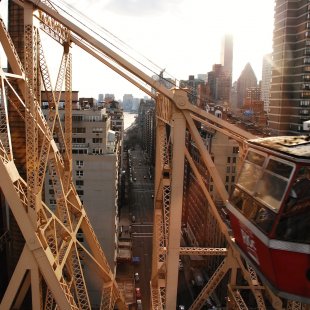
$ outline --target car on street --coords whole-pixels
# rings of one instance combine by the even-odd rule
[[[181,259],[179,259],[179,270],[183,270],[184,268],[184,267],[183,263]]]
[[[136,299],[141,299],[141,292],[139,287],[137,287],[136,289],[135,287]]]
[[[138,256],[133,256],[132,259],[132,263],[135,264],[139,264],[140,262],[140,257]]]
[[[141,299],[138,299],[136,303],[137,304],[137,308],[138,310],[142,310],[142,303]]]
[[[139,282],[140,279],[139,274],[137,271],[134,275],[134,278],[135,282]]]
[[[183,305],[179,305],[178,308],[178,310],[185,310],[185,306]]]

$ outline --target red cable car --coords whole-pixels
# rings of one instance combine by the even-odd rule
[[[241,253],[251,261],[263,281],[267,282],[276,294],[281,297],[306,303],[310,303],[310,137],[304,136],[293,137],[285,136],[254,139],[248,141],[248,149],[244,160],[234,189],[227,204],[231,226],[237,246],[241,249]]]

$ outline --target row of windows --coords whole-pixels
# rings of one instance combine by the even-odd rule
[[[73,127],[72,129],[72,133],[86,133],[86,128],[84,127]]]
[[[87,148],[73,148],[72,150],[72,154],[85,155],[89,154],[88,150]],[[105,154],[103,149],[101,148],[94,148],[93,150],[92,148],[92,153],[89,153],[95,155],[101,155]]]
[[[72,143],[79,144],[87,143],[86,142],[86,138],[77,137],[73,137],[72,139]],[[101,138],[92,138],[92,143],[102,143],[103,141],[103,139]]]
[[[103,117],[102,116],[92,115],[72,115],[72,121],[79,122],[79,121],[94,122],[98,122],[103,121]]]
[[[310,100],[301,100],[300,102],[300,106],[310,106]]]
[[[310,74],[307,74],[303,75],[303,80],[306,81],[310,81]]]
[[[79,148],[75,149],[72,149],[72,154],[88,154],[88,149],[84,148]]]
[[[72,133],[73,133],[76,134],[74,133],[79,134],[86,133],[86,128],[84,127],[73,127],[72,129]],[[101,127],[95,127],[93,128],[92,129],[92,133],[101,133],[103,132],[103,128]]]

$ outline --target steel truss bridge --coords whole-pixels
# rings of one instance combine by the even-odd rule
[[[197,124],[202,124],[237,141],[243,155],[244,142],[253,136],[189,103],[185,89],[176,89],[169,90],[153,79],[140,68],[106,45],[104,40],[92,33],[90,29],[65,16],[60,7],[47,0],[13,0],[23,11],[23,60],[17,51],[2,19],[0,25],[0,39],[10,67],[8,73],[0,68],[1,83],[0,126],[0,188],[23,236],[25,242],[18,261],[0,304],[0,309],[19,309],[30,287],[32,309],[91,309],[90,295],[87,289],[83,264],[90,264],[96,271],[101,289],[100,309],[127,309],[126,305],[72,181],[72,105],[72,65],[71,48],[75,45],[87,52],[152,97],[156,103],[156,154],[152,274],[150,284],[152,309],[176,309],[179,255],[205,255],[222,257],[210,279],[189,309],[201,309],[224,277],[228,278],[227,293],[227,307],[234,309],[247,309],[247,303],[242,296],[243,291],[251,291],[258,309],[274,308],[303,309],[310,308],[298,302],[281,299],[259,278],[251,265],[242,257],[218,211],[216,204],[207,188],[202,170],[211,177],[217,192],[223,203],[228,199],[228,193],[197,129]],[[225,245],[212,248],[194,248],[180,247],[180,241],[184,170],[185,160],[189,164],[205,196],[210,212],[216,220],[220,232],[224,237]],[[41,38],[42,31],[46,33],[64,49],[57,77],[53,88]],[[46,172],[52,176],[52,184],[57,203],[56,211],[52,212],[42,198],[42,189]],[[190,133],[191,139],[199,151],[204,170],[198,167],[186,146],[186,132]],[[41,109],[41,89],[48,94],[49,113],[46,120]],[[61,91],[65,89],[65,119],[63,127],[58,110]],[[83,244],[76,238],[80,230],[86,238]]]

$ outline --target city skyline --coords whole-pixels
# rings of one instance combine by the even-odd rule
[[[224,35],[228,33],[233,35],[234,41],[233,81],[236,81],[248,61],[253,68],[258,80],[261,79],[263,56],[268,53],[272,52],[272,41],[274,6],[274,1],[264,0],[258,2],[253,0],[237,0],[233,2],[226,0],[208,2],[201,0],[193,2],[186,0],[171,0],[167,1],[141,0],[94,1],[88,2],[77,0],[67,0],[68,7],[74,7],[87,17],[106,29],[121,41],[121,47],[135,55],[137,60],[148,66],[155,64],[151,69],[158,74],[163,68],[168,77],[174,77],[178,80],[187,79],[189,75],[205,74],[212,70],[212,64],[220,63],[221,51],[221,43]],[[97,97],[99,93],[114,93],[116,99],[122,99],[123,94],[129,93],[142,98],[145,94],[118,75],[74,45],[72,50],[73,56],[73,73],[78,70],[81,74],[73,74],[73,89],[78,90],[81,97]],[[42,43],[46,50],[54,51],[45,55],[47,59],[52,58],[56,68],[60,62],[62,49],[49,39]],[[0,2],[1,15],[7,3],[7,0]],[[53,80],[57,75],[50,70]],[[62,2],[54,0],[61,6]]]

